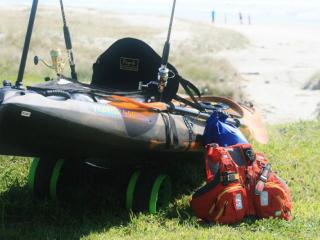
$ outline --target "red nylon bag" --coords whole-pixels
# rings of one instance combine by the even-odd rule
[[[254,185],[251,186],[252,190],[250,194],[249,193],[250,199],[249,201],[253,203],[255,212],[255,216],[262,218],[266,218],[271,217],[276,218],[280,218],[284,219],[288,221],[292,219],[291,214],[292,204],[291,195],[288,186],[283,179],[282,179],[273,172],[271,168],[271,165],[267,163],[267,160],[263,154],[256,154],[256,160],[253,164],[251,169],[250,169],[252,177],[254,180]]]
[[[278,177],[271,169],[271,165],[267,161],[264,155],[259,153],[254,153],[250,144],[240,144],[224,148],[214,144],[206,146],[206,157],[205,155],[206,166],[207,184],[195,192],[192,197],[190,204],[196,216],[206,221],[224,224],[230,224],[238,222],[246,216],[253,215],[262,218],[270,217],[281,218],[287,220],[291,219],[291,211],[292,205],[290,193],[288,187],[283,180]]]
[[[238,172],[238,167],[230,155],[225,149],[213,145],[207,146],[206,163],[207,181],[208,183],[194,194],[190,203],[191,207],[197,216],[205,221],[226,224],[235,223],[243,219],[246,214],[248,206],[247,198],[247,192],[242,183],[242,179]]]

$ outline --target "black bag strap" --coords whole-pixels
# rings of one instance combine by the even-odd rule
[[[179,143],[179,141],[177,129],[175,121],[171,115],[170,113],[166,114],[162,112],[159,113],[161,114],[164,124],[165,128],[166,140],[166,148],[169,149],[176,147]],[[172,140],[171,138],[172,135]]]
[[[183,77],[179,75],[177,76],[178,78],[180,83],[187,92],[186,88],[188,88],[190,92],[190,88],[192,90],[194,91],[199,98],[201,98],[201,93],[199,89],[191,82],[183,78]]]
[[[201,98],[201,94],[200,91],[194,84],[180,76],[181,75],[177,75],[177,80],[178,78],[179,82],[187,94],[189,95],[193,102],[192,102],[181,97],[177,95],[175,97],[176,100],[179,101],[183,102],[183,103],[195,108],[199,110],[200,111],[205,111],[205,109],[199,102],[196,98],[194,94],[194,93],[200,98]]]
[[[201,111],[205,110],[199,105],[184,98],[178,95],[176,95],[174,99],[182,103],[192,107],[200,111]]]
[[[215,176],[213,180],[197,190],[192,196],[192,198],[197,198],[209,192],[213,189],[219,184],[221,183],[221,176],[219,171]]]

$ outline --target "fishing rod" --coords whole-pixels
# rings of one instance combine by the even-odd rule
[[[166,87],[169,76],[169,71],[171,71],[167,68],[170,51],[170,42],[172,26],[174,18],[175,8],[176,4],[176,0],[174,0],[173,3],[171,15],[168,32],[167,37],[163,50],[161,62],[161,65],[159,69],[158,76],[159,85],[158,88],[160,95],[160,101],[162,101],[162,98],[165,87]]]
[[[69,29],[67,25],[65,13],[64,9],[63,2],[64,1],[60,0],[60,6],[62,15],[63,23],[63,28],[65,43],[68,54],[69,63],[71,71],[71,77],[73,80],[77,80],[77,74],[75,68],[74,56],[73,54],[71,37]]]
[[[30,15],[28,26],[23,49],[20,63],[19,70],[17,78],[15,85],[15,87],[19,88],[22,84],[23,79],[25,70],[26,63],[28,55],[33,29],[34,24],[37,10],[38,4],[38,0],[33,0],[33,2]]]

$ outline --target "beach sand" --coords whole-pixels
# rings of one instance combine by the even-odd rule
[[[269,123],[280,123],[314,119],[316,115],[317,104],[320,102],[320,91],[304,90],[303,87],[309,80],[320,68],[320,36],[315,29],[289,28],[282,27],[240,26],[223,26],[239,32],[248,37],[251,42],[251,46],[242,50],[222,51],[216,57],[223,57],[229,60],[234,67],[240,72],[244,80],[241,84],[242,89],[246,98],[251,101],[262,111],[263,119]]]

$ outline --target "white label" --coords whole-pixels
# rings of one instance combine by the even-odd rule
[[[21,114],[21,116],[26,117],[30,117],[31,116],[31,112],[26,111],[22,111]]]
[[[267,191],[263,191],[262,193],[261,191],[260,198],[260,202],[261,206],[268,206],[269,204],[268,196],[268,192]]]
[[[243,206],[242,197],[241,193],[237,193],[239,194],[236,194],[236,209],[239,210],[243,209]]]

